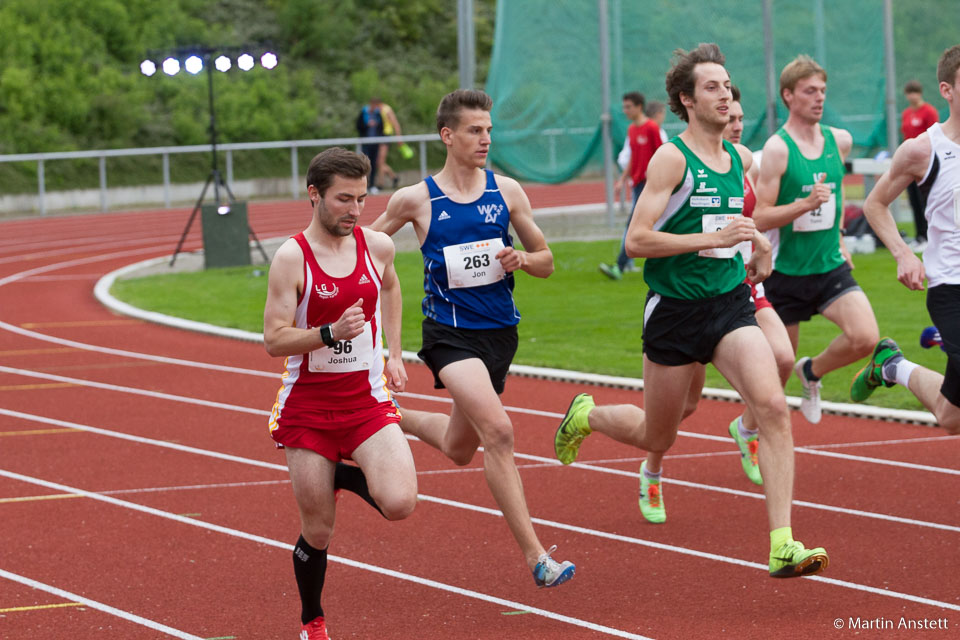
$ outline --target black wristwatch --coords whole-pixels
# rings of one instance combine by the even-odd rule
[[[337,343],[333,336],[331,324],[328,323],[321,326],[320,329],[320,335],[323,342],[327,347],[333,348]]]

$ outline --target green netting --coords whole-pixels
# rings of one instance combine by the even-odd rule
[[[494,46],[486,89],[494,99],[493,119],[495,130],[490,160],[504,171],[519,178],[543,182],[562,182],[602,165],[601,112],[601,68],[598,1],[592,0],[499,0]],[[674,48],[691,49],[701,42],[716,42],[725,54],[731,78],[742,90],[745,115],[744,143],[752,149],[760,148],[767,137],[763,15],[762,0],[704,0],[682,3],[671,0],[608,0],[611,106],[614,153],[620,149],[628,124],[620,111],[621,97],[626,91],[641,91],[650,100],[666,101],[664,79]],[[781,68],[801,52],[812,56],[828,71],[828,95],[823,123],[851,130],[858,156],[886,144],[883,0],[774,0],[773,5],[774,56],[777,82]],[[948,30],[935,31],[931,27],[927,0],[916,0],[912,7],[925,17],[896,23],[896,43],[907,42],[897,50],[897,67],[922,71],[927,99],[940,108],[935,79],[935,61],[956,36]],[[682,130],[685,124],[669,112],[665,127],[670,136]],[[778,100],[778,122],[782,124],[787,112]]]

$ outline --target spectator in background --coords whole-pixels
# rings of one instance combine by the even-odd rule
[[[911,80],[904,85],[904,93],[908,102],[908,106],[902,113],[901,129],[904,140],[913,139],[926,131],[930,126],[939,121],[939,116],[937,110],[923,99],[922,86],[918,80]],[[917,182],[911,182],[907,187],[907,192],[912,210],[916,229],[915,238],[909,247],[915,252],[922,252],[927,245],[927,223],[925,215],[925,197],[921,194]]]
[[[401,127],[393,109],[388,104],[381,102],[380,107],[381,118],[383,122],[383,135],[389,136],[396,135],[402,135]],[[395,172],[386,161],[390,144],[379,144],[376,173],[381,176],[388,176],[391,181],[391,187],[395,189],[398,185],[399,179]]]
[[[368,103],[361,109],[356,121],[356,129],[359,137],[364,138],[380,137],[385,135],[384,111],[384,104],[379,97],[371,97]],[[368,182],[370,194],[377,194],[379,190],[376,186],[376,182],[379,164],[380,143],[361,144],[362,153],[369,159],[371,168]]]
[[[663,143],[658,122],[644,112],[645,97],[640,92],[628,92],[623,97],[623,113],[631,120],[621,157],[625,155],[625,150],[629,147],[629,164],[625,163],[622,173],[614,185],[614,192],[618,194],[628,179],[633,188],[633,197],[630,215],[627,222],[627,228],[632,218],[633,210],[645,183],[647,166],[653,154]],[[626,255],[624,235],[616,262],[612,266],[602,262],[599,266],[600,271],[613,280],[621,280],[624,270],[631,270],[634,261]]]

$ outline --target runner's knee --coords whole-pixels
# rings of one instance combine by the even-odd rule
[[[870,328],[864,328],[852,331],[846,335],[850,344],[851,350],[855,352],[858,358],[866,357],[871,354],[874,347],[879,340],[879,333],[875,326]]]
[[[514,446],[514,436],[513,427],[509,419],[500,419],[480,426],[480,435],[485,451],[490,452],[501,452],[512,453]]]
[[[948,434],[955,435],[960,435],[960,408],[951,405],[944,411],[940,411],[941,415],[937,416],[939,426],[945,430]]]
[[[392,490],[389,495],[383,496],[374,496],[375,499],[385,518],[392,521],[405,519],[413,513],[417,500],[415,487],[410,490]]]
[[[332,523],[328,523],[324,518],[318,517],[313,517],[303,514],[301,517],[301,533],[309,545],[316,549],[323,549],[327,547],[332,539],[334,527]]]

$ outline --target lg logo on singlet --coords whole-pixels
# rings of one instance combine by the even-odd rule
[[[338,288],[335,283],[332,290],[327,290],[327,284],[325,283],[315,287],[316,292],[319,297],[323,299],[327,299],[336,296],[338,292]]]

